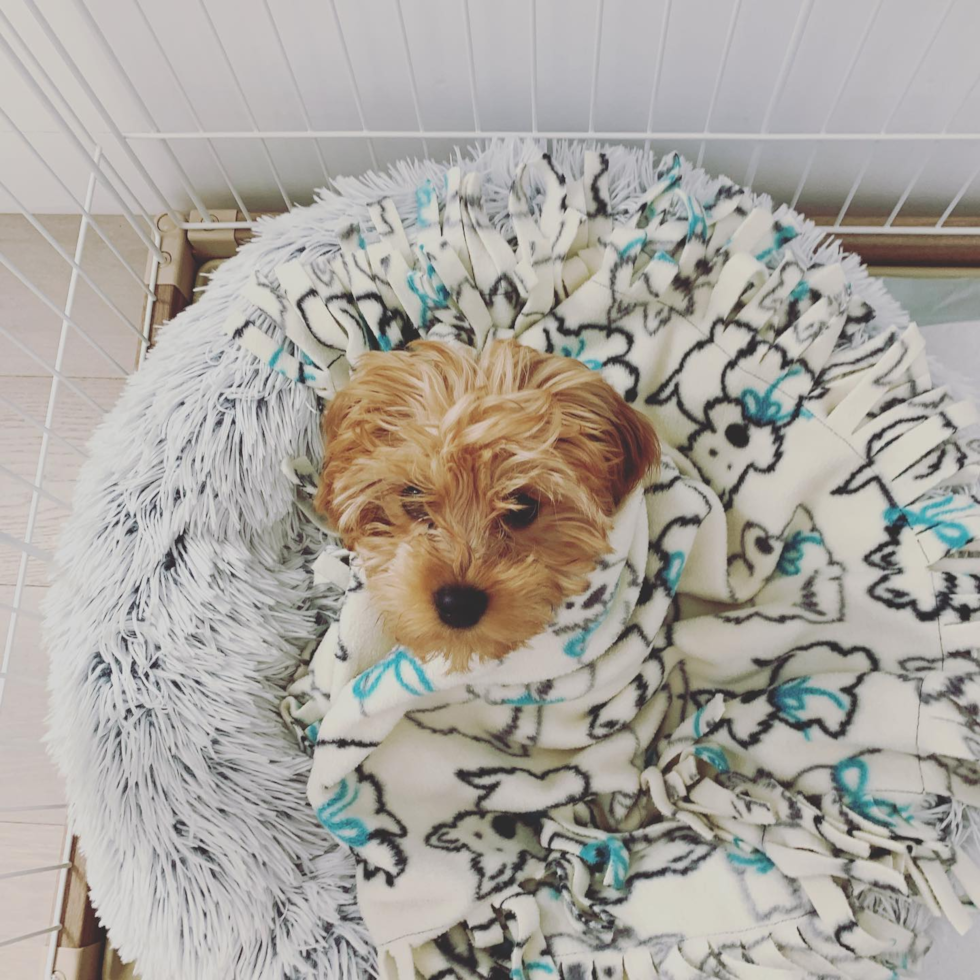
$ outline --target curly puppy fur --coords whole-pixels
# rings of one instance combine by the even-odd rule
[[[573,359],[540,353],[512,341],[492,341],[481,354],[457,345],[418,340],[407,351],[367,354],[360,360],[348,386],[338,393],[323,415],[325,457],[317,505],[363,562],[368,586],[393,638],[424,659],[442,654],[457,669],[466,669],[472,658],[501,658],[546,628],[559,604],[586,588],[587,578],[607,549],[611,519],[620,502],[659,461],[659,442],[653,427],[597,374]],[[482,594],[476,622],[461,629],[440,616],[440,594],[458,588]]]

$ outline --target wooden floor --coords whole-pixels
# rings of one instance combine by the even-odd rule
[[[0,265],[0,466],[34,483],[43,433],[9,407],[7,401],[43,422],[51,390],[51,374],[39,361],[53,365],[58,349],[62,320]],[[40,743],[47,707],[45,682],[47,666],[37,619],[20,616],[17,621],[0,704],[0,807],[33,806],[64,802],[59,780]],[[62,373],[72,382],[59,384],[52,427],[66,442],[51,439],[44,468],[43,489],[68,503],[82,458],[74,447],[83,449],[103,410],[112,407],[125,378],[119,368],[69,327],[65,345]],[[0,873],[60,862],[64,838],[63,809],[0,813]],[[71,269],[50,245],[20,216],[0,215],[0,250],[60,307],[65,302]],[[0,941],[50,925],[57,916],[53,904],[58,874],[48,873],[0,882]],[[131,371],[136,361],[138,339],[82,280],[78,282],[72,318],[120,365]],[[91,227],[81,265],[133,323],[140,325],[143,297],[139,286]],[[6,641],[18,577],[24,582],[21,604],[30,614],[37,613],[46,591],[47,568],[43,560],[28,559],[21,575],[21,554],[0,543],[0,645]],[[0,470],[0,531],[21,540],[25,539],[32,490]],[[48,936],[0,948],[0,979],[37,980],[42,974]],[[98,219],[109,240],[142,278],[147,251],[124,219],[110,216]],[[45,551],[52,551],[67,511],[61,504],[41,498],[32,543]],[[44,216],[40,220],[67,253],[73,254],[80,221],[76,216]]]

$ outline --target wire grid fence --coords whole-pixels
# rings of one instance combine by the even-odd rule
[[[163,30],[160,12],[148,0],[0,0],[0,210],[21,216],[69,274],[64,298],[58,298],[25,266],[10,242],[0,242],[0,264],[39,312],[51,313],[50,338],[0,319],[4,359],[24,364],[30,387],[3,385],[0,409],[34,440],[37,455],[0,460],[0,474],[25,507],[4,513],[0,551],[9,558],[0,607],[7,618],[0,661],[0,750],[9,759],[40,738],[2,727],[22,659],[41,652],[21,649],[26,630],[32,641],[40,615],[26,600],[35,568],[50,562],[54,530],[68,511],[66,481],[51,469],[54,453],[85,459],[84,433],[64,422],[67,400],[94,423],[107,407],[66,359],[79,341],[101,365],[100,376],[125,377],[138,367],[147,350],[157,272],[170,258],[162,249],[157,213],[167,214],[177,228],[251,228],[260,211],[291,209],[340,172],[381,166],[405,152],[446,157],[454,145],[513,133],[546,141],[563,137],[622,142],[665,150],[679,145],[701,163],[796,205],[811,198],[829,218],[822,226],[829,233],[963,236],[980,234],[980,218],[963,222],[964,205],[977,215],[980,135],[963,117],[980,119],[980,72],[961,80],[958,91],[932,85],[935,66],[955,56],[955,37],[966,24],[980,25],[972,0],[945,0],[930,7],[876,111],[861,111],[861,78],[888,19],[894,31],[895,3],[867,0],[851,5],[848,39],[821,84],[825,95],[801,131],[778,125],[793,98],[791,81],[831,0],[793,0],[779,22],[784,35],[755,41],[756,56],[776,60],[762,91],[748,89],[732,77],[745,64],[745,25],[757,12],[749,0],[726,0],[711,8],[721,27],[698,73],[708,79],[694,128],[675,128],[661,109],[675,98],[677,75],[667,64],[678,49],[699,50],[681,2],[631,3],[628,0],[575,0],[576,21],[555,0],[514,0],[509,5],[506,58],[487,34],[487,6],[477,0],[441,0],[423,10],[420,0],[388,0],[389,17],[367,14],[352,1],[324,0],[299,7],[315,8],[324,32],[304,39],[296,32],[296,7],[285,0],[248,0],[248,18],[235,18],[227,0],[179,0],[170,20],[187,17],[188,29],[208,53],[205,76],[222,76],[223,114],[201,104],[201,84],[181,60],[180,32]],[[456,125],[425,126],[439,114],[420,79],[431,58],[417,30],[418,20],[441,16],[455,27],[441,49],[455,51]],[[646,86],[631,85],[623,96],[639,126],[624,129],[608,111],[609,72],[630,40],[623,33],[623,11],[639,16],[642,8],[653,31],[644,39]],[[69,839],[59,861],[8,870],[0,866],[0,880],[44,876],[54,894],[52,919],[0,938],[0,946],[50,938],[45,975],[51,974],[59,930],[57,919],[69,867]],[[399,60],[401,109],[394,117],[367,97],[373,74],[384,67],[363,59],[365,35],[386,34],[391,61]],[[19,798],[15,784],[16,767],[0,769],[0,821],[65,812],[62,800]],[[893,164],[902,179],[874,221],[845,224],[862,192]],[[299,69],[309,63],[309,47],[329,39],[341,82],[328,92],[312,86]],[[278,93],[299,126],[283,126],[255,106],[255,76],[260,81],[276,66]],[[577,95],[554,90],[555,45],[575,47],[581,79]],[[83,262],[95,242],[127,285],[132,299],[126,305]],[[264,60],[245,72],[230,24],[247,19],[260,39]],[[41,212],[56,207],[80,216],[73,250],[51,231]],[[726,125],[732,87],[755,102],[754,126]],[[931,128],[893,129],[912,92],[922,108],[922,89]],[[97,320],[75,314],[83,284],[99,302]],[[819,177],[820,162],[843,146],[832,188]],[[348,121],[323,124],[325,100],[342,104]],[[859,107],[848,130],[834,124],[847,105]],[[515,63],[525,65],[517,90],[505,83]],[[933,221],[907,226],[901,215],[932,213]],[[151,71],[135,71],[133,51],[153,62]],[[150,257],[145,270],[132,260],[133,244]],[[212,211],[235,209],[233,221],[218,221]],[[123,249],[117,229],[123,222],[132,247]],[[955,157],[952,188],[942,160]],[[167,88],[167,111],[161,112],[157,86]]]

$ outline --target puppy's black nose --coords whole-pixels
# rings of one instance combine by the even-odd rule
[[[452,628],[463,629],[473,627],[480,619],[488,606],[488,595],[479,589],[464,585],[449,585],[439,588],[434,594],[434,602],[441,621]]]

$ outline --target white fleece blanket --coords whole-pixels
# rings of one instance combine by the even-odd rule
[[[371,208],[375,229],[349,228],[336,255],[289,263],[254,283],[226,328],[266,361],[329,399],[364,349],[398,347],[419,334],[475,344],[498,335],[586,362],[654,421],[665,447],[664,465],[619,509],[610,557],[544,634],[502,662],[451,675],[439,660],[423,664],[385,637],[353,557],[345,606],[283,708],[314,752],[308,795],[325,830],[350,848],[359,864],[359,902],[388,978],[490,977],[655,978],[894,977],[922,952],[914,935],[870,908],[873,896],[910,896],[965,929],[965,901],[980,901],[980,873],[927,818],[938,797],[980,805],[980,558],[968,549],[980,531],[974,460],[958,433],[976,413],[931,384],[917,328],[852,341],[872,316],[837,264],[803,268],[787,247],[797,230],[727,182],[703,205],[679,188],[680,160],[666,157],[651,188],[625,222],[611,218],[605,157],[586,153],[583,175],[562,175],[546,157],[519,173],[509,203],[516,244],[494,229],[482,209],[477,177],[450,170],[443,186],[421,185],[415,232],[409,237],[390,201]],[[321,574],[346,573],[326,558]]]

